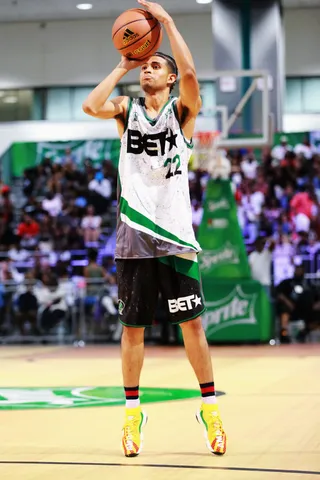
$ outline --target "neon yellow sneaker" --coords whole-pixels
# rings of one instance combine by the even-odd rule
[[[140,406],[135,408],[126,408],[125,415],[125,421],[122,432],[122,447],[125,457],[133,457],[137,456],[141,452],[143,445],[143,438],[142,429],[147,422],[147,417],[146,413],[142,411]]]
[[[206,404],[202,403],[200,411],[196,412],[196,417],[199,423],[204,425],[205,429],[204,435],[206,440],[206,444],[211,453],[218,455],[222,455],[225,454],[226,450],[227,437],[225,432],[223,429],[222,423],[219,412],[218,405],[216,404]]]

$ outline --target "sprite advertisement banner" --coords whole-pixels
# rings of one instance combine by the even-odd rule
[[[240,278],[251,278],[250,270],[241,230],[238,221],[236,203],[232,193],[229,181],[210,180],[208,183],[204,205],[204,212],[201,224],[198,233],[198,240],[203,250],[199,256],[199,261],[202,277],[219,278],[229,278],[234,280]]]
[[[41,163],[44,158],[49,157],[53,163],[62,163],[64,160],[66,149],[70,149],[70,154],[73,160],[79,168],[82,168],[85,160],[89,158],[92,162],[94,166],[100,166],[103,160],[110,160],[115,167],[117,168],[120,150],[120,139],[107,140],[95,140],[81,141],[59,142],[40,142],[36,143],[32,142],[14,143],[9,151],[11,159],[11,172],[12,176],[18,177],[23,174],[24,169],[29,168]]]
[[[199,264],[201,272],[202,286],[207,310],[202,318],[208,342],[224,342],[269,341],[271,334],[271,305],[264,288],[257,282],[252,279],[246,251],[240,227],[238,221],[236,204],[229,181],[210,180],[207,187],[203,218],[198,232],[198,240],[203,250],[199,255]]]
[[[264,289],[259,283],[253,280],[241,280],[237,282],[233,282],[229,279],[224,281],[222,279],[218,281],[207,278],[203,278],[203,288],[205,299],[205,303],[207,310],[203,315],[202,320],[208,341],[217,342],[267,342],[271,337],[271,305]]]

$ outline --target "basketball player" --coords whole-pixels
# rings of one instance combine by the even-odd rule
[[[122,58],[118,66],[90,94],[82,106],[87,114],[103,119],[115,118],[121,140],[121,149],[118,171],[118,214],[116,256],[119,293],[119,317],[123,327],[121,344],[123,377],[126,400],[125,420],[122,435],[122,448],[126,457],[138,456],[142,448],[142,429],[147,419],[146,413],[141,410],[139,398],[139,381],[144,358],[144,329],[152,325],[159,289],[166,304],[171,322],[181,326],[186,352],[200,385],[202,402],[197,418],[205,428],[207,448],[214,454],[224,454],[226,450],[226,437],[219,414],[216,398],[210,354],[200,316],[205,310],[201,289],[197,255],[202,250],[194,237],[188,186],[188,164],[192,148],[192,139],[196,118],[201,106],[201,102],[195,68],[191,53],[169,14],[158,4],[142,0],[137,1],[162,23],[169,38],[174,58],[159,52],[142,62]],[[108,100],[115,87],[128,71],[140,66],[140,83],[146,97],[138,99],[120,97]],[[170,93],[177,80],[179,70],[180,76],[180,98],[171,98]]]

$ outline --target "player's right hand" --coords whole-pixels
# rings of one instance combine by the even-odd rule
[[[122,55],[121,60],[118,66],[119,68],[123,68],[127,70],[127,71],[132,70],[136,68],[140,67],[144,64],[146,60],[136,60],[132,59],[132,60]]]

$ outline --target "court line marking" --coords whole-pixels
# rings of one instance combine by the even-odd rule
[[[298,470],[275,469],[267,468],[232,467],[205,466],[197,465],[187,465],[165,464],[135,464],[123,463],[77,462],[49,461],[0,461],[0,465],[48,465],[79,466],[124,467],[135,467],[158,468],[188,469],[197,470],[211,470],[253,472],[276,473],[306,475],[320,475],[320,471]]]

